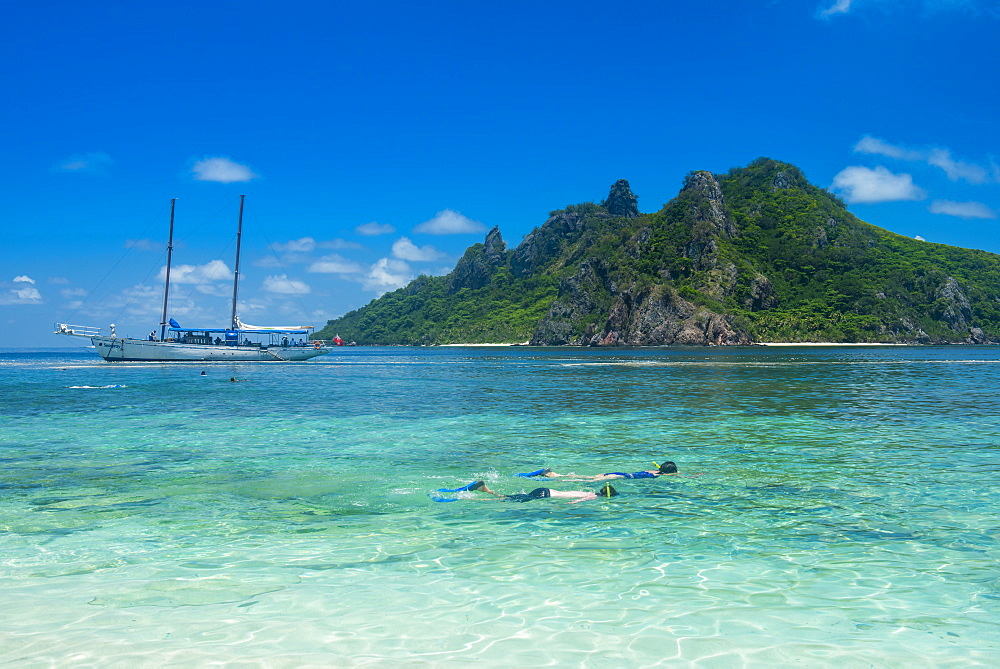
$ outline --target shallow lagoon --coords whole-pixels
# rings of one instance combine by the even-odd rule
[[[1000,660],[1000,596],[997,464],[1000,439],[1000,347],[787,348],[586,350],[515,348],[349,348],[304,364],[105,364],[90,350],[0,352],[0,583],[6,604],[0,612],[0,663],[15,666],[193,666],[215,662],[260,667],[514,665],[603,666],[995,666]],[[512,475],[544,467],[586,473],[645,470],[663,459],[676,460],[684,476],[616,483],[620,497],[572,505],[554,499],[517,504],[477,500],[468,492],[459,503],[434,503],[427,493],[483,478],[501,492],[523,492],[541,484],[573,490],[592,485],[566,482],[537,483]]]

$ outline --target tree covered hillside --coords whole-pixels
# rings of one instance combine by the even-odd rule
[[[810,184],[796,167],[764,158],[722,175],[700,172],[689,173],[679,194],[656,213],[640,214],[627,181],[618,181],[602,204],[586,203],[555,211],[513,250],[508,250],[497,228],[489,232],[484,243],[472,245],[447,277],[423,277],[329,323],[316,337],[331,338],[336,334],[362,344],[411,344],[509,342],[589,345],[744,344],[762,341],[904,342],[908,343],[1000,341],[1000,255],[908,239],[856,219],[835,196]]]

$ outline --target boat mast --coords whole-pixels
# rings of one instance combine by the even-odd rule
[[[237,329],[237,301],[239,281],[240,252],[241,246],[242,223],[243,217],[245,195],[240,194],[240,201],[238,225],[236,245],[236,253],[234,275],[234,281],[232,307],[231,327],[232,331]]]
[[[162,342],[165,338],[165,333],[167,322],[167,316],[168,300],[172,253],[173,246],[172,242],[174,229],[174,215],[176,198],[171,198],[171,205],[169,231],[165,280],[163,304],[161,320],[161,328],[160,339]]]

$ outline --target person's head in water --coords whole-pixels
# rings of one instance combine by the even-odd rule
[[[667,461],[659,465],[658,471],[662,474],[666,474],[677,473],[678,469],[675,463],[671,461]]]
[[[604,497],[608,498],[616,496],[620,493],[609,483],[606,483],[598,489],[595,493],[600,497]]]

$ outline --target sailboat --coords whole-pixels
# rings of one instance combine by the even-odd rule
[[[240,246],[245,195],[240,195],[240,201],[230,328],[183,327],[173,318],[168,318],[168,303],[173,242],[175,199],[171,199],[171,207],[163,303],[159,339],[153,330],[145,340],[118,336],[112,324],[108,335],[103,334],[101,328],[55,323],[55,334],[88,338],[104,360],[111,362],[221,361],[230,362],[259,361],[304,361],[330,352],[320,341],[308,341],[314,326],[254,326],[243,323],[237,315],[237,301],[239,285]]]

